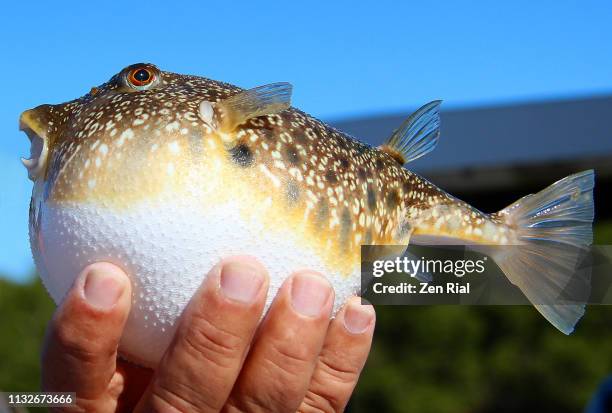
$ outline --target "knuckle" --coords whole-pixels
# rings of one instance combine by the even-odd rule
[[[329,399],[323,396],[314,393],[309,391],[304,398],[303,402],[297,412],[304,413],[329,413],[342,412],[343,410],[340,404],[342,402],[339,400]]]
[[[202,316],[192,316],[183,336],[183,341],[191,355],[197,359],[205,358],[206,360],[223,367],[230,367],[235,359],[241,357],[244,339],[242,337],[219,326]]]
[[[274,411],[270,409],[270,404],[261,402],[259,399],[243,396],[240,401],[230,399],[226,404],[223,409],[223,413],[231,413],[262,412],[270,412]]]
[[[310,364],[316,355],[308,346],[296,345],[288,345],[288,342],[284,341],[285,342],[272,342],[271,349],[272,349],[270,358],[275,361],[280,368],[288,372],[297,371],[301,371],[305,365]]]
[[[308,383],[311,377],[316,355],[310,345],[290,344],[296,342],[284,339],[276,339],[266,344],[266,352],[261,361],[258,375],[267,379],[257,385],[251,384],[238,385],[234,390],[235,397],[228,401],[229,411],[267,412],[272,411],[296,411],[302,402],[308,388]]]
[[[279,379],[271,382],[286,383],[300,382],[301,378],[305,371],[309,371],[309,366],[311,363],[311,359],[303,349],[292,350],[287,348],[283,345],[278,343],[271,343],[269,352],[267,356],[264,360],[267,365],[268,376]],[[274,393],[279,393],[291,398],[295,397],[292,386],[279,385],[277,389],[274,389]]]
[[[178,380],[173,380],[170,386],[164,381],[158,381],[153,388],[151,396],[152,411],[160,411],[171,413],[176,413],[188,411],[214,411],[218,410],[218,406],[210,406],[208,400],[202,396],[200,389],[196,388],[188,383]]]
[[[322,355],[319,359],[316,373],[313,375],[309,390],[303,401],[300,411],[309,412],[342,412],[357,382],[361,370],[360,366],[345,360],[337,360],[333,358],[328,358]]]
[[[53,318],[51,322],[50,345],[58,347],[60,351],[70,357],[85,363],[92,362],[102,356],[112,356],[116,348],[106,348],[103,344],[103,340],[97,340],[94,338],[88,337],[75,329],[68,323],[64,322],[59,318]],[[45,350],[43,357],[48,354]]]
[[[343,360],[346,364],[342,366],[341,362],[335,361],[324,356],[319,359],[319,366],[327,381],[334,382],[340,384],[352,384],[356,382],[359,376],[361,370],[361,366]]]
[[[253,412],[270,413],[282,411],[296,411],[299,400],[296,402],[295,398],[283,392],[281,388],[276,391],[259,392],[251,395],[242,394],[239,400],[229,399],[223,411],[227,413],[248,412]]]
[[[300,351],[296,352],[290,350],[282,346],[271,344],[271,351],[264,361],[265,376],[270,378],[267,382],[265,391],[251,397],[248,404],[254,406],[293,406],[293,410],[298,406],[304,395],[307,389],[307,378],[309,378],[311,373],[311,357],[305,352]]]

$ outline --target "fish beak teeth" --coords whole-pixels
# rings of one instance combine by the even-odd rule
[[[33,169],[36,165],[37,164],[37,160],[35,159],[27,159],[22,157],[21,160],[22,164],[29,170]]]
[[[27,134],[30,144],[30,158],[21,158],[22,163],[28,171],[28,176],[30,180],[34,181],[41,176],[45,166],[48,152],[48,146],[47,139],[34,131],[27,122],[22,119],[20,123],[20,130]]]

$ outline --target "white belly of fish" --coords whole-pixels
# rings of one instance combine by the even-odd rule
[[[111,262],[123,268],[131,278],[133,295],[131,311],[119,349],[129,359],[146,366],[155,366],[162,356],[176,328],[177,320],[185,306],[208,272],[221,258],[238,254],[247,254],[257,257],[267,268],[271,278],[266,309],[285,278],[298,269],[309,268],[324,274],[334,286],[336,297],[334,312],[351,295],[358,291],[360,270],[357,265],[350,277],[344,277],[326,265],[316,252],[303,247],[298,235],[289,228],[279,228],[269,232],[257,219],[244,220],[236,204],[230,203],[207,210],[205,214],[192,203],[179,200],[143,204],[119,213],[94,205],[74,204],[69,206],[48,204],[42,206],[39,235],[31,234],[32,249],[40,275],[52,298],[59,303],[73,283],[74,279],[86,265],[99,261]]]

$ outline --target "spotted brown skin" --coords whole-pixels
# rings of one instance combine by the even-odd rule
[[[335,288],[335,310],[359,288],[361,245],[411,243],[517,245],[523,248],[491,253],[498,266],[556,328],[569,335],[585,310],[581,295],[574,304],[558,303],[573,277],[572,264],[581,256],[560,246],[582,250],[592,243],[594,171],[574,173],[492,215],[482,213],[406,169],[401,165],[428,154],[439,141],[439,101],[431,101],[410,115],[379,148],[369,147],[290,106],[291,85],[282,81],[245,90],[205,78],[163,72],[148,63],[128,67],[81,98],[60,105],[44,105],[23,113],[19,122],[31,141],[30,158],[22,160],[34,185],[30,213],[30,242],[39,273],[54,300],[59,303],[74,280],[69,277],[93,262],[108,261],[127,269],[133,288],[133,304],[121,344],[121,352],[137,362],[154,367],[166,349],[181,311],[202,281],[201,268],[232,254],[254,254],[266,262],[271,279],[267,306],[287,275],[308,267],[325,274]]]
[[[36,226],[36,202],[68,203],[93,202],[118,210],[126,209],[140,201],[171,193],[177,196],[189,196],[194,187],[206,187],[216,182],[215,201],[201,208],[211,207],[238,194],[251,205],[245,207],[245,215],[261,210],[255,206],[270,202],[272,206],[261,219],[271,227],[283,225],[303,232],[304,242],[321,246],[324,255],[345,257],[347,267],[358,257],[360,244],[406,244],[412,234],[447,236],[478,242],[507,242],[509,230],[495,218],[484,214],[447,194],[426,180],[402,167],[393,153],[370,147],[294,108],[275,114],[252,118],[229,133],[221,133],[199,116],[199,106],[202,101],[219,102],[244,90],[235,86],[201,77],[164,72],[149,64],[136,64],[128,67],[81,98],[59,105],[45,105],[24,113],[21,125],[47,138],[49,155],[38,196],[33,198],[32,221]],[[136,70],[150,71],[152,78],[139,74],[149,84],[132,86]]]

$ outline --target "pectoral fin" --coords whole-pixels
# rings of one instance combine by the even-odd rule
[[[401,165],[417,159],[432,151],[438,143],[440,131],[439,132],[440,122],[439,113],[440,99],[426,104],[409,116],[385,143],[379,147],[380,150],[389,154]]]
[[[237,94],[218,102],[215,106],[218,124],[221,131],[227,133],[232,131],[239,125],[252,118],[265,115],[275,114],[290,107],[292,84],[285,82],[280,82],[261,86],[240,92]]]

